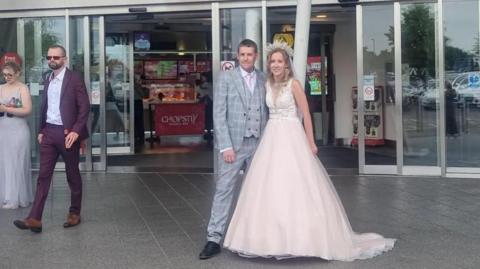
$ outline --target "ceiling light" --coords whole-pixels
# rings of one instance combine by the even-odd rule
[[[316,16],[316,18],[325,19],[327,18],[327,15],[325,14],[320,14]]]

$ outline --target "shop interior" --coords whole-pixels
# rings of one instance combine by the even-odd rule
[[[358,168],[358,152],[355,129],[355,105],[354,87],[357,83],[356,76],[355,25],[355,10],[354,6],[329,5],[312,6],[312,10],[307,61],[307,72],[305,80],[305,89],[312,117],[315,138],[319,151],[319,157],[327,168]],[[292,7],[270,8],[267,13],[269,41],[276,38],[287,40],[292,39],[294,35],[296,9]],[[378,131],[371,139],[378,141],[378,145],[371,145],[377,150],[384,145],[384,139]],[[382,156],[378,155],[377,159],[382,160]],[[380,129],[384,126],[376,126]]]
[[[209,11],[199,12],[166,13],[158,14],[146,13],[106,16],[106,75],[107,79],[106,92],[106,122],[108,166],[156,166],[180,169],[186,167],[202,171],[213,171],[212,71],[211,36],[211,15]],[[133,107],[130,99],[132,95],[129,91],[133,79]],[[133,124],[129,121],[133,112]],[[133,78],[130,69],[133,65]],[[94,120],[92,130],[96,129]],[[132,147],[135,154],[131,155]],[[131,56],[133,46],[133,60]]]
[[[212,123],[212,86],[211,11],[152,14],[148,13],[106,16],[107,113],[108,166],[163,166],[171,168],[192,168],[213,171]],[[358,153],[356,145],[355,112],[356,58],[355,45],[355,7],[333,6],[313,6],[310,32],[307,64],[306,91],[312,116],[317,144],[322,147],[319,155],[326,166],[342,168],[358,168]],[[392,146],[384,134],[383,88],[377,90],[377,99],[371,102],[371,126],[367,130],[367,154],[382,162]],[[267,9],[267,42],[281,40],[294,43],[296,7],[280,7]],[[132,108],[126,95],[125,88],[130,80],[128,66],[133,66],[134,104]],[[135,133],[134,146],[135,154],[123,151],[129,144],[131,133]],[[134,130],[129,130],[129,111],[134,111]],[[133,59],[128,56],[128,44],[133,44]]]

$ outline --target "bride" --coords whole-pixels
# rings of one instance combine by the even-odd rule
[[[285,43],[275,43],[268,46],[268,75],[266,99],[270,114],[263,136],[251,163],[244,181],[237,205],[226,234],[224,246],[234,252],[247,257],[274,257],[278,259],[297,257],[319,257],[323,259],[347,261],[370,258],[393,248],[396,239],[388,239],[374,233],[357,234],[353,231],[342,204],[326,171],[316,155],[317,151],[313,135],[311,119],[305,93],[299,82],[293,78],[291,59],[293,52]],[[303,118],[303,126],[300,118],[299,113]]]

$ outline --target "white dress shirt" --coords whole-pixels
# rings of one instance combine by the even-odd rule
[[[62,86],[66,68],[64,66],[63,69],[56,77],[53,72],[50,77],[50,82],[48,88],[48,105],[46,122],[51,124],[58,125],[63,125],[60,112],[60,99]]]

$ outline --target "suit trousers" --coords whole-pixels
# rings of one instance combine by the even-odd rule
[[[232,163],[226,163],[223,159],[223,153],[218,153],[218,172],[214,197],[211,211],[211,215],[207,230],[207,240],[219,243],[223,238],[233,202],[234,197],[240,170],[244,167],[248,168],[257,146],[259,139],[254,137],[243,138],[242,146],[236,153],[236,160]]]
[[[71,204],[69,212],[80,215],[82,195],[82,182],[79,167],[79,159],[80,141],[77,140],[69,150],[65,148],[65,135],[63,126],[47,124],[43,131],[43,138],[40,147],[40,167],[36,192],[34,200],[29,217],[41,221],[44,208],[50,187],[55,166],[60,154],[65,163],[65,168],[67,176],[67,180],[71,191]]]

